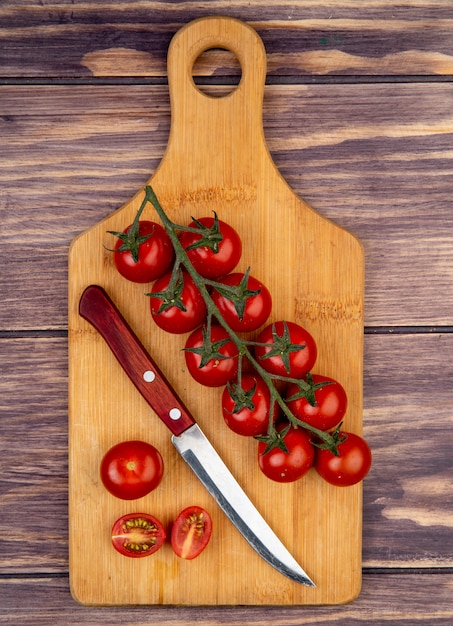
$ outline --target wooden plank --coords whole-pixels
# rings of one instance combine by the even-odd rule
[[[397,335],[388,334],[365,336],[364,431],[374,453],[374,465],[364,484],[363,563],[365,567],[453,567],[451,479],[451,416],[453,412],[453,398],[450,386],[453,348],[453,334]],[[1,574],[49,572],[64,573],[68,571],[67,488],[67,342],[65,338],[28,337],[0,339],[0,390],[2,421],[0,465],[0,501],[3,513],[0,522],[2,542]],[[12,520],[20,520],[13,535],[10,531]],[[426,409],[428,388],[431,401],[429,414]],[[43,533],[52,545],[42,540]]]
[[[379,574],[364,574],[362,593],[353,604],[342,606],[318,607],[207,607],[202,609],[190,607],[123,607],[119,609],[104,607],[80,607],[70,597],[67,578],[12,578],[8,580],[0,580],[0,603],[2,607],[2,621],[11,626],[47,626],[55,621],[55,615],[66,626],[94,626],[98,624],[129,626],[138,623],[142,626],[185,624],[197,623],[201,626],[292,626],[310,625],[335,626],[339,623],[357,626],[385,626],[450,626],[453,619],[453,611],[451,602],[452,574],[392,573],[383,572]]]
[[[450,325],[453,304],[451,251],[452,239],[452,112],[453,85],[448,84],[272,86],[265,88],[264,129],[272,158],[291,187],[322,215],[357,234],[366,249],[366,294],[365,319],[368,326],[397,325]],[[170,117],[167,87],[62,87],[4,87],[0,88],[0,122],[2,130],[2,158],[0,165],[2,232],[0,287],[5,305],[0,310],[0,328],[14,330],[37,328],[65,329],[66,323],[67,246],[73,237],[117,209],[141,186],[160,163],[168,137]]]
[[[166,76],[166,52],[171,37],[182,26],[193,19],[207,15],[224,14],[249,22],[263,39],[268,53],[269,74],[279,76],[370,75],[447,75],[453,73],[453,57],[451,52],[452,8],[448,0],[427,0],[407,6],[394,1],[377,1],[359,6],[340,0],[320,3],[315,0],[293,2],[252,0],[246,3],[214,0],[208,4],[161,2],[133,3],[114,2],[93,4],[56,1],[51,6],[6,0],[0,9],[1,38],[0,59],[0,76],[8,77]],[[224,55],[215,55],[200,66],[201,74],[237,74],[237,65]]]

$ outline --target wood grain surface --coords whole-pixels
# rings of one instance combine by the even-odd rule
[[[173,624],[177,623],[295,625],[303,624],[448,625],[453,621],[451,597],[453,564],[452,533],[452,266],[452,28],[453,8],[448,0],[397,3],[377,0],[361,7],[345,2],[187,2],[32,3],[4,1],[0,8],[0,213],[2,220],[0,255],[0,390],[1,406],[0,439],[0,623],[21,625],[60,624]],[[374,451],[374,466],[363,488],[363,582],[360,597],[350,605],[334,607],[227,607],[192,609],[186,607],[101,609],[81,607],[70,598],[68,579],[67,446],[67,256],[70,240],[124,204],[158,166],[169,137],[170,118],[165,69],[168,42],[181,25],[208,12],[228,14],[248,21],[263,39],[268,55],[268,75],[264,98],[264,130],[273,160],[293,189],[321,214],[358,235],[366,252],[364,395],[364,431]],[[221,91],[237,80],[238,68],[226,54],[206,57],[197,70],[204,87]]]
[[[132,222],[143,200],[143,190],[139,191],[117,211],[73,240],[69,257],[69,327],[70,577],[73,596],[84,604],[182,604],[186,605],[277,604],[340,604],[357,598],[361,584],[362,485],[336,490],[312,472],[302,481],[283,486],[264,478],[256,464],[256,441],[238,436],[216,420],[222,389],[200,386],[188,373],[181,351],[187,339],[162,332],[150,319],[148,299],[143,296],[143,288],[121,279],[112,261],[108,231],[120,231]],[[211,17],[192,21],[176,34],[167,53],[172,121],[165,155],[149,181],[172,222],[184,225],[213,211],[241,235],[243,253],[236,270],[250,271],[269,288],[273,302],[270,322],[286,319],[303,325],[315,339],[319,354],[313,371],[341,380],[349,398],[344,428],[361,435],[362,423],[364,251],[360,242],[350,233],[316,213],[291,190],[272,161],[263,135],[262,105],[266,67],[265,49],[256,32],[242,21],[223,17]],[[247,493],[273,529],[315,581],[315,589],[286,580],[253,551],[212,503],[202,485],[191,475],[172,449],[168,431],[152,416],[106,346],[79,315],[79,301],[84,290],[92,284],[104,287]],[[132,512],[141,507],[168,521],[182,509],[194,503],[206,507],[212,516],[215,533],[209,549],[188,567],[166,549],[153,558],[123,562],[104,539],[110,524],[125,511]],[[110,496],[99,483],[99,458],[110,446],[128,438],[150,440],[161,451],[167,465],[164,487],[128,507]],[[194,86],[191,74],[192,64],[206,48],[231,48],[241,61],[242,77],[240,85],[224,98],[209,97]],[[99,549],[98,559],[87,561],[86,550]],[[157,219],[150,205],[143,214],[145,219]],[[87,539],[83,523],[89,521],[93,536]],[[332,552],[338,533],[344,537]],[[238,568],[238,555],[243,555],[244,565]],[[193,590],[195,580],[200,588],[195,596]]]

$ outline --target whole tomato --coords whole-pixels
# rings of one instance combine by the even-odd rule
[[[280,427],[280,433],[284,448],[280,447],[276,445],[266,452],[269,443],[261,440],[258,445],[258,463],[261,470],[267,477],[274,481],[284,483],[294,482],[306,474],[313,465],[315,454],[314,447],[311,441],[310,436],[305,430],[291,426],[287,427]]]
[[[337,486],[351,486],[363,480],[370,470],[372,461],[372,455],[371,450],[367,442],[361,436],[348,432],[340,431],[335,435],[339,442],[337,445],[338,455],[336,455],[328,449],[316,449],[316,453],[314,466],[319,475],[325,480],[331,484]]]
[[[250,436],[260,435],[266,432],[269,424],[271,405],[272,401],[269,388],[260,376],[256,374],[243,374],[240,382],[228,383],[222,394],[222,411],[225,422],[230,429],[239,435]],[[277,403],[274,401],[274,421],[277,415]]]
[[[130,500],[140,498],[148,494],[159,485],[163,477],[164,465],[160,452],[152,445],[146,442],[138,440],[120,442],[110,448],[102,459],[100,467],[101,480],[105,488],[115,497],[125,500]]]
[[[155,517],[146,513],[133,513],[124,515],[114,522],[111,533],[113,547],[124,556],[135,558],[139,558],[148,556],[156,552],[163,544],[166,538],[166,533],[163,524]]]
[[[114,251],[114,263],[119,273],[127,280],[138,283],[152,282],[164,274],[172,264],[174,257],[174,250],[170,239],[164,228],[158,223],[144,220],[144,221],[135,222],[126,228],[125,232],[108,231],[118,237]]]
[[[228,224],[218,219],[216,215],[213,217],[203,217],[193,221],[189,224],[189,228],[198,228],[200,232],[183,231],[180,237],[180,243],[185,250],[195,270],[202,276],[209,279],[217,278],[226,275],[234,269],[240,260],[242,252],[242,242],[237,232]]]
[[[168,272],[153,284],[151,292],[147,294],[150,298],[150,307],[152,318],[158,326],[167,332],[177,334],[189,332],[201,325],[207,314],[205,301],[194,281],[186,271],[182,270],[177,274],[175,282],[171,285],[172,272]]]
[[[266,286],[248,273],[232,273],[222,278],[218,279],[219,287],[214,287],[211,297],[223,318],[234,332],[249,332],[257,329],[268,320],[272,307],[272,297]],[[227,290],[231,287],[235,288],[233,293]],[[228,287],[224,291],[220,285]]]
[[[260,333],[256,342],[263,345],[255,346],[255,355],[264,369],[268,372],[275,375],[294,378],[302,378],[313,368],[317,358],[317,347],[315,341],[309,332],[298,324],[288,321],[278,321],[265,327]]]
[[[209,332],[207,328],[203,327],[198,328],[189,335],[184,349],[187,368],[194,379],[201,384],[210,387],[223,386],[229,381],[235,378],[238,368],[238,350],[225,329],[217,324],[212,324]]]
[[[307,396],[301,395],[300,390],[297,384],[290,384],[286,391],[286,403],[289,409],[296,418],[320,430],[328,431],[336,427],[342,420],[346,412],[348,402],[346,392],[341,384],[330,377],[314,374],[312,375],[308,374],[304,380],[311,385],[311,390]]]

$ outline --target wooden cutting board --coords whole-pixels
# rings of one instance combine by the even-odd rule
[[[329,486],[312,470],[296,484],[277,484],[265,478],[257,467],[257,441],[233,434],[224,424],[220,409],[221,389],[208,389],[193,381],[187,372],[182,351],[186,336],[168,335],[155,326],[149,312],[148,286],[129,283],[117,274],[109,251],[116,239],[107,230],[121,231],[132,222],[145,192],[141,191],[112,215],[74,240],[69,254],[69,465],[70,579],[72,594],[81,603],[91,605],[155,604],[208,605],[249,605],[336,604],[353,600],[361,589],[362,485],[342,489]],[[172,119],[168,145],[159,168],[149,180],[168,216],[180,224],[216,212],[240,233],[244,245],[239,271],[248,268],[269,287],[273,297],[272,321],[285,318],[302,324],[314,335],[320,355],[313,371],[335,377],[345,386],[350,403],[343,427],[360,434],[362,429],[362,382],[364,261],[363,248],[355,237],[317,214],[291,190],[276,168],[267,149],[262,126],[262,106],[267,60],[262,42],[254,30],[236,19],[212,16],[189,23],[174,36],[168,52],[168,71]],[[260,511],[317,585],[315,590],[290,581],[262,560],[229,522],[173,448],[168,431],[137,392],[101,337],[78,314],[78,299],[86,286],[95,283],[104,287]],[[118,554],[110,544],[110,528],[117,517],[128,512],[150,512],[168,525],[185,506],[194,504],[206,507],[213,517],[214,531],[209,547],[193,562],[177,558],[168,545],[147,559],[128,559]],[[155,492],[137,501],[127,502],[114,498],[103,488],[99,475],[100,459],[110,446],[126,439],[145,439],[161,450],[165,464],[165,477]],[[203,94],[193,83],[192,68],[200,54],[211,48],[224,48],[236,54],[242,69],[241,83],[229,94],[218,98]],[[152,207],[146,208],[144,218],[157,219]]]

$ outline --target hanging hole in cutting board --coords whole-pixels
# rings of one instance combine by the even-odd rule
[[[226,96],[235,91],[241,80],[242,74],[242,69],[239,61],[235,54],[226,48],[210,48],[199,55],[195,61],[192,68],[192,75],[194,83],[201,92],[211,97],[221,98]]]

